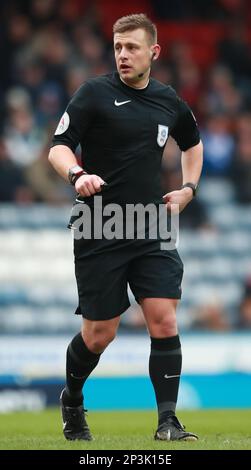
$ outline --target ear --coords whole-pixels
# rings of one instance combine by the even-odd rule
[[[157,60],[160,54],[161,48],[159,44],[155,44],[153,48],[152,49],[152,53],[151,60]]]

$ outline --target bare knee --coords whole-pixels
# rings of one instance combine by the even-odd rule
[[[112,342],[116,335],[116,331],[104,329],[97,326],[95,326],[91,329],[86,329],[83,327],[81,332],[82,336],[83,339],[88,349],[93,352],[98,354],[102,353],[111,342]]]
[[[153,315],[151,319],[148,319],[148,326],[149,332],[152,337],[161,338],[171,337],[177,335],[177,327],[176,314],[175,310],[171,310],[167,311],[160,311]]]
[[[176,336],[177,334],[176,310],[178,302],[178,299],[160,298],[141,298],[141,305],[145,318],[147,324],[148,330],[151,336],[157,338],[162,338]]]

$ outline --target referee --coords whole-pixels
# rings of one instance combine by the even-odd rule
[[[57,172],[74,186],[77,193],[77,201],[86,205],[93,211],[95,198],[102,198],[102,205],[118,203],[122,209],[129,204],[153,204],[157,207],[165,202],[168,212],[172,204],[178,204],[181,212],[191,200],[195,194],[202,167],[202,146],[196,122],[190,108],[178,97],[173,89],[149,77],[152,61],[157,60],[160,54],[156,26],[143,14],[135,14],[119,18],[113,26],[115,56],[117,71],[111,74],[88,80],[77,90],[60,121],[55,133],[48,159]],[[145,239],[133,239],[75,238],[74,243],[75,269],[79,300],[77,313],[83,316],[82,330],[72,340],[67,349],[66,374],[66,385],[61,395],[61,404],[65,438],[69,440],[91,440],[92,436],[86,422],[82,391],[85,381],[97,365],[102,353],[115,336],[121,315],[129,306],[127,290],[128,284],[142,308],[151,342],[149,373],[155,392],[158,411],[158,425],[155,435],[156,440],[198,440],[196,434],[187,432],[175,414],[182,362],[181,347],[176,320],[176,308],[181,295],[183,265],[176,249],[166,250],[161,249],[159,238],[153,239],[147,236],[147,226]],[[164,148],[169,135],[175,139],[182,152],[181,158],[183,181],[182,187],[163,196],[160,183],[161,161]],[[82,163],[80,167],[75,156],[75,150],[79,143],[82,149]],[[70,224],[74,229],[74,219]]]

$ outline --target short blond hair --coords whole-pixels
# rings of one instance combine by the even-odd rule
[[[140,28],[145,30],[149,37],[152,44],[155,44],[157,41],[157,29],[154,23],[144,14],[140,13],[141,14],[133,14],[121,17],[114,23],[113,28],[113,34],[119,33],[123,33],[127,31],[132,31]]]

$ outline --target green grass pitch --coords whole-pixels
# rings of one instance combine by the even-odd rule
[[[62,435],[62,427],[59,409],[50,409],[41,412],[19,412],[0,415],[0,450],[7,450],[91,450],[95,449],[104,450],[112,450],[116,449],[127,450],[151,450],[160,449],[174,450],[178,449],[229,450],[238,450],[251,449],[251,410],[242,409],[228,410],[204,410],[180,412],[178,416],[188,429],[198,434],[201,439],[197,442],[160,442],[154,441],[153,437],[156,425],[156,414],[152,411],[146,411],[88,412],[88,422],[95,440],[91,442],[80,441],[76,442],[67,442]]]

